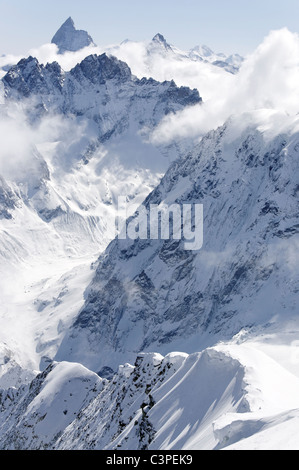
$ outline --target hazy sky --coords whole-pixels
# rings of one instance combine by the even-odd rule
[[[29,49],[49,42],[58,28],[68,17],[72,16],[77,28],[87,30],[99,46],[119,42],[125,39],[138,40],[149,40],[158,32],[162,33],[171,44],[183,49],[189,49],[198,44],[206,44],[217,52],[237,52],[244,54],[253,50],[271,30],[287,27],[294,32],[299,31],[299,0],[146,0],[105,0],[53,0],[49,1],[35,0],[0,0],[0,53],[25,54]]]

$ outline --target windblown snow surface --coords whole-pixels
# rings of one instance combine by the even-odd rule
[[[299,101],[297,97],[299,37],[287,31],[272,32],[249,58],[216,54],[206,46],[199,46],[186,53],[171,45],[159,33],[148,44],[129,41],[103,49],[95,46],[87,32],[77,31],[70,17],[58,32],[57,43],[41,47],[24,59],[7,56],[0,58],[0,66],[4,67],[0,84],[0,449],[107,449],[210,450],[299,449],[298,202]],[[138,204],[202,203],[204,207],[204,245],[199,252],[184,251],[182,240],[118,240],[114,234],[118,195],[136,205],[127,216],[133,216]]]

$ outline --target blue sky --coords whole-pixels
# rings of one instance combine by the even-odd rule
[[[252,51],[272,29],[287,27],[294,32],[299,31],[299,0],[293,0],[189,0],[105,0],[52,0],[47,2],[40,0],[0,0],[0,54],[7,53],[19,54],[26,53],[30,48],[39,46],[50,41],[59,26],[71,15],[74,20],[77,28],[87,30],[98,45],[104,45],[128,39],[137,40],[149,40],[158,32],[162,33],[169,42],[183,49],[188,49],[198,44],[206,44],[216,51],[229,53],[234,52],[245,54]]]

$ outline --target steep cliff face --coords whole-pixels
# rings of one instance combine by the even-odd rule
[[[298,240],[297,171],[298,134],[292,132],[269,138],[252,125],[235,138],[235,122],[228,122],[225,126],[208,134],[193,152],[171,166],[158,187],[150,194],[145,203],[148,208],[152,204],[204,204],[204,243],[201,251],[185,251],[183,240],[115,239],[100,258],[95,277],[86,292],[86,302],[63,342],[57,357],[80,361],[95,371],[106,365],[113,368],[123,359],[130,360],[139,351],[158,351],[164,354],[176,349],[191,352],[237,333],[241,328],[264,324],[276,318],[282,320],[296,314],[296,271],[294,260]]]

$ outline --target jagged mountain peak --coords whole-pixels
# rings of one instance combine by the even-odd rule
[[[92,81],[98,82],[99,78],[102,79],[112,79],[116,78],[128,80],[132,77],[131,71],[128,65],[124,62],[119,60],[113,56],[109,56],[105,53],[99,55],[93,54],[86,57],[81,63],[76,65],[71,71],[70,73],[77,78],[82,75]]]
[[[96,46],[92,38],[86,31],[82,30],[77,30],[74,21],[70,16],[62,25],[58,30],[50,42],[57,45],[61,54],[67,51],[75,52],[83,48],[91,45]]]
[[[64,22],[66,23],[63,23],[62,27],[67,27],[65,26],[69,27],[69,26],[73,28],[73,29],[77,29],[75,28],[75,24],[71,16]]]
[[[172,51],[172,49],[170,45],[167,42],[165,38],[161,33],[157,33],[153,38],[151,42],[152,47],[153,46],[157,46],[161,47],[161,46],[165,49],[169,51]]]
[[[6,76],[8,75],[16,72],[16,70],[22,71],[22,73],[27,74],[31,73],[33,69],[43,70],[44,69],[50,70],[51,69],[55,69],[60,71],[61,73],[62,69],[61,67],[57,61],[51,62],[53,63],[48,63],[45,65],[41,64],[36,57],[30,56],[26,58],[21,59],[18,63],[10,68]]]

